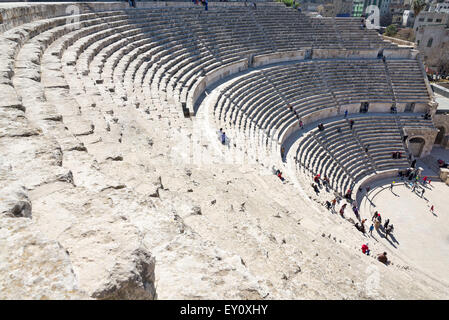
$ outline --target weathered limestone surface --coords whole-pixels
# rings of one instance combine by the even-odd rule
[[[131,57],[114,42],[101,42],[105,31],[93,25],[92,34],[75,31],[60,35],[68,42],[64,44],[39,20],[64,15],[65,7],[51,6],[47,10],[27,4],[11,11],[0,10],[5,22],[0,47],[0,299],[347,299],[448,298],[447,285],[413,268],[400,253],[391,252],[392,265],[387,267],[360,253],[360,244],[367,240],[349,224],[317,207],[292,183],[282,184],[267,168],[255,163],[228,163],[232,156],[245,154],[243,146],[224,149],[215,138],[214,125],[205,112],[193,120],[184,119],[178,101],[158,88],[159,83],[150,83],[164,72],[153,74],[148,60],[140,56]],[[383,274],[378,290],[366,290],[373,265]],[[119,9],[128,4],[116,4],[96,5],[105,9]],[[98,67],[82,71],[86,61]],[[383,246],[372,243],[372,251],[384,250]],[[131,50],[137,43],[125,43]],[[91,50],[92,56],[79,58]],[[99,45],[97,52],[92,49],[92,45]]]

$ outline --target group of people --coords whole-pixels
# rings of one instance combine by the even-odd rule
[[[392,158],[395,159],[401,159],[402,157],[402,156],[401,152],[397,151],[399,152],[393,152],[392,154]]]
[[[287,107],[296,117],[297,118],[300,129],[304,129],[304,124],[302,120],[299,116],[298,114],[291,104],[288,104]]]
[[[204,6],[205,7],[205,11],[208,11],[208,0],[193,0],[191,1],[197,5],[200,4]]]
[[[381,227],[382,219],[380,214],[377,210],[373,215],[372,219],[372,223],[369,230],[370,235],[372,235],[372,232],[374,229],[379,232],[379,230]],[[388,218],[383,225],[383,230],[385,233],[385,238],[387,238],[393,232],[394,228],[393,224],[390,224],[390,220]]]
[[[316,174],[313,179],[314,183],[313,182],[312,186],[316,194],[318,195],[320,191],[319,187],[321,187],[321,183],[326,189],[326,191],[329,191],[330,181],[328,177],[325,174],[323,178],[322,179],[320,174]]]
[[[380,262],[385,263],[383,264],[388,264],[387,252],[382,252],[384,253],[378,254],[377,259]],[[368,246],[368,243],[364,244],[363,243],[361,249],[364,254],[369,255],[370,255],[370,250]]]

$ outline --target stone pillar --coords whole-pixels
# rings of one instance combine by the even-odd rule
[[[419,157],[423,157],[427,155],[431,152],[437,133],[438,135],[438,130],[433,128],[422,128],[408,127],[404,127],[403,129],[404,135],[408,135],[408,142],[407,147],[409,144],[411,139],[416,138],[422,138],[424,141],[424,145],[420,154]]]
[[[429,108],[429,112],[432,117],[433,118],[436,112],[438,105],[438,104],[432,97],[432,99],[428,104]]]

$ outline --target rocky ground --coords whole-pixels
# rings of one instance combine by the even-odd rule
[[[57,102],[56,114],[64,114],[63,119],[42,119],[39,114],[12,108],[2,108],[0,148],[2,152],[1,172],[0,265],[0,299],[7,299],[330,299],[395,299],[448,298],[448,287],[417,271],[402,261],[386,266],[361,253],[359,246],[367,240],[350,224],[329,213],[305,196],[292,181],[283,183],[267,168],[257,164],[226,163],[228,149],[221,146],[205,127],[204,118],[184,119],[175,113],[148,114],[128,105],[117,107],[99,98],[76,112],[62,101]],[[198,132],[207,138],[197,142]],[[114,116],[109,119],[102,118],[104,114]]]

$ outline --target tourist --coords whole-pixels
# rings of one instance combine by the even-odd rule
[[[221,139],[222,144],[225,145],[226,141],[226,136],[225,132],[222,132]]]
[[[337,200],[335,197],[331,202],[332,204],[332,208],[335,212],[335,208]]]
[[[379,230],[381,223],[380,221],[376,219],[374,223],[374,226],[377,232]]]
[[[373,214],[372,221],[378,220],[377,219],[378,215],[378,211],[375,211],[374,216]]]
[[[370,186],[367,186],[366,189],[366,193],[368,194],[370,190]]]
[[[377,259],[379,260],[377,261],[383,262],[381,263],[387,264],[388,260],[387,257],[387,253],[385,252],[382,253],[384,254],[379,254]]]
[[[426,176],[424,176],[423,179],[423,185],[426,185],[428,177]]]
[[[378,220],[380,224],[382,221],[381,215],[379,214],[378,213],[377,220],[377,222]]]
[[[389,223],[389,219],[388,219],[385,221],[384,228],[387,229]]]
[[[355,226],[358,230],[364,234],[365,234],[365,229],[363,225],[358,225],[360,224],[356,223]]]
[[[283,161],[285,157],[285,149],[282,145],[281,150],[281,157]]]
[[[431,212],[434,213],[434,205],[432,205],[430,209]]]
[[[339,127],[336,129],[337,133],[341,133],[341,128]]]
[[[320,191],[319,190],[318,186],[316,184],[312,184],[312,186],[316,194],[318,195]]]
[[[344,197],[349,200],[351,199],[352,190],[350,189],[348,189]]]
[[[301,119],[299,119],[299,125],[301,129],[304,129],[304,127],[303,123]]]
[[[327,200],[325,204],[325,205],[328,211],[329,210],[330,210],[332,206],[331,202],[330,202]]]
[[[339,212],[342,217],[344,218],[344,212],[347,205],[346,203],[344,204],[343,204]]]
[[[390,190],[393,191],[393,187],[395,183],[395,181],[391,181],[393,182],[390,184]]]
[[[385,238],[389,237],[387,236],[389,235],[393,232],[394,228],[393,224],[392,226],[391,224],[389,227],[385,229],[385,234],[386,232]]]
[[[374,230],[374,226],[372,223],[369,229],[369,232],[372,237],[372,231]]]
[[[415,168],[416,164],[416,159],[414,159],[411,164],[411,167],[414,168]]]
[[[350,122],[350,128],[352,131],[354,123],[354,122],[355,121],[351,119]]]
[[[368,255],[370,254],[370,250],[369,249],[368,244],[363,244],[361,249],[364,254]]]
[[[423,187],[421,193],[421,197],[422,199],[425,191],[425,190]]]
[[[344,114],[344,118],[347,118],[348,114],[348,110],[345,110]]]
[[[366,145],[365,148],[365,152],[368,153],[369,145]]]
[[[324,127],[323,123],[320,123],[318,126],[319,131],[324,131]]]
[[[313,180],[315,180],[313,181],[319,185],[320,185],[320,174],[317,174],[314,178]]]

